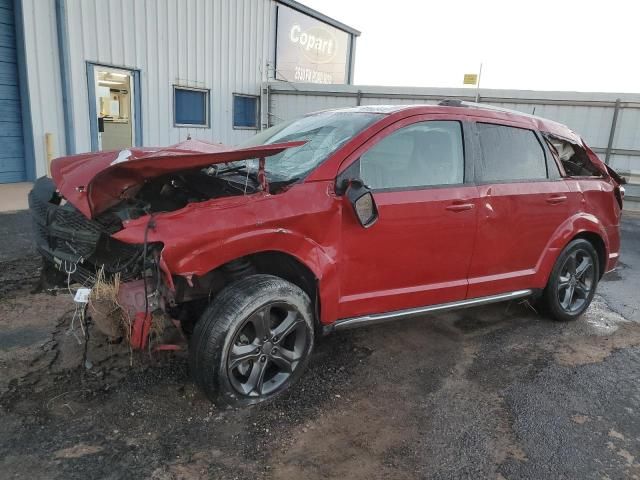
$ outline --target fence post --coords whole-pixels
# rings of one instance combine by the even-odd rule
[[[609,164],[611,153],[613,146],[614,137],[616,129],[618,116],[619,111],[621,107],[621,98],[616,99],[614,110],[611,127],[609,135],[608,143],[605,156],[605,164]]]

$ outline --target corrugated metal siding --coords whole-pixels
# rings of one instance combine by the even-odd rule
[[[285,120],[297,117],[310,112],[355,105],[355,99],[351,98],[319,95],[318,96],[308,95],[276,95],[271,98],[271,123],[275,124]]]
[[[556,105],[537,105],[506,102],[491,102],[491,105],[506,108],[523,112],[554,120],[569,126],[570,128],[584,137],[588,144],[603,148],[607,146],[609,133],[613,115],[613,107],[576,106]]]
[[[49,132],[54,134],[54,154],[62,155],[65,151],[64,134],[64,118],[61,97],[61,88],[59,58],[57,43],[55,16],[55,0],[23,0],[23,12],[26,62],[31,116],[34,141],[34,150],[36,166],[36,176],[43,176],[46,172],[45,133]]]
[[[614,103],[618,97],[622,102],[612,149],[640,150],[640,94],[523,91],[513,90],[489,90],[483,89],[481,99],[483,103],[519,111],[551,119],[567,125],[582,136],[591,147],[600,151],[599,155],[604,159],[604,151],[608,144],[614,109]],[[472,101],[475,91],[471,89],[388,87],[345,85],[321,86],[297,83],[295,87],[282,82],[270,82],[270,105],[275,123],[321,109],[356,106],[359,91],[361,105],[389,104],[433,104],[444,98],[458,98]],[[609,162],[615,169],[640,179],[640,155],[613,154]]]
[[[24,181],[25,177],[25,156],[22,129],[22,120],[18,77],[15,20],[13,4],[13,0],[0,0],[0,183]]]
[[[236,143],[253,132],[232,129],[232,92],[260,95],[261,82],[265,79],[266,64],[270,56],[272,19],[276,9],[270,0],[86,0],[67,0],[69,42],[71,46],[71,81],[74,94],[73,105],[77,151],[90,150],[90,138],[86,62],[140,70],[141,76],[143,137],[145,145],[165,145],[184,140],[187,136],[226,143]],[[174,128],[173,123],[173,101],[172,88],[174,84],[211,89],[211,128]]]
[[[365,97],[361,99],[361,105],[375,105],[386,104],[395,105],[432,104],[436,104],[439,102],[436,100],[422,100],[409,98],[407,99],[390,97],[392,98],[386,98],[383,96],[378,96],[376,97]]]
[[[66,7],[69,46],[72,118],[77,152],[89,151],[91,146],[87,81],[87,62],[138,70],[141,76],[142,119],[144,145],[166,145],[184,140],[187,136],[226,143],[236,143],[253,134],[251,130],[234,130],[232,126],[232,93],[260,94],[261,83],[267,79],[268,64],[273,65],[276,3],[271,0],[63,0]],[[44,136],[48,131],[54,134],[56,155],[65,154],[64,121],[55,7],[55,0],[22,0],[24,4],[25,46],[36,159],[36,174],[40,176],[46,173]],[[173,84],[211,89],[210,128],[174,128],[173,123]],[[261,112],[262,117],[266,123],[266,113]]]

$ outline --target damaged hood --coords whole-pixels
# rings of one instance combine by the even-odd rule
[[[150,147],[82,154],[58,158],[51,163],[51,173],[59,192],[73,205],[89,218],[94,217],[131,195],[147,180],[174,172],[241,160],[268,157],[279,153],[286,149],[303,145],[304,141],[289,142],[244,148],[238,148],[196,140],[188,140],[172,146],[155,148]]]

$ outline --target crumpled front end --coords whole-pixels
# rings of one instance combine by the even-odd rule
[[[52,180],[44,177],[38,180],[29,196],[36,245],[44,260],[42,287],[68,287],[78,284],[91,289],[88,312],[95,314],[94,324],[104,333],[114,338],[119,332],[130,341],[132,348],[146,348],[150,335],[156,332],[155,348],[177,348],[176,342],[168,340],[176,332],[187,332],[212,295],[233,279],[237,269],[232,265],[196,278],[192,275],[173,275],[163,257],[165,238],[173,239],[178,222],[198,211],[207,211],[206,219],[199,226],[208,225],[220,210],[284,191],[289,184],[277,181],[271,191],[265,175],[265,158],[305,144],[301,141],[242,148],[226,147],[199,141],[189,140],[173,146],[160,148],[131,149],[119,152],[98,152],[59,158],[52,163]],[[258,167],[255,172],[248,163],[256,159]],[[92,308],[92,295],[99,308]],[[190,235],[199,233],[195,228]]]
[[[51,179],[44,177],[38,180],[29,195],[29,202],[32,219],[35,244],[44,261],[41,287],[70,289],[71,285],[80,285],[91,290],[88,300],[87,312],[96,328],[111,338],[125,337],[134,349],[142,349],[147,344],[152,325],[166,326],[169,320],[163,313],[165,306],[165,297],[160,295],[159,290],[166,290],[163,283],[159,280],[162,276],[160,264],[160,244],[141,245],[124,243],[110,236],[123,228],[121,222],[114,216],[103,216],[93,220],[89,219],[60,195]]]
[[[75,290],[78,286],[91,289],[87,302],[87,314],[96,328],[112,339],[123,338],[135,349],[145,349],[151,341],[155,350],[182,349],[185,344],[185,319],[190,326],[195,312],[203,308],[203,300],[222,287],[234,274],[233,266],[222,272],[212,273],[189,283],[185,278],[173,277],[162,257],[163,244],[156,239],[155,214],[146,214],[137,220],[144,222],[144,227],[135,243],[128,243],[113,236],[123,230],[134,208],[128,202],[91,220],[62,196],[51,179],[43,177],[37,180],[29,196],[35,244],[44,261],[40,288],[50,290]]]
[[[29,204],[33,225],[33,230],[36,247],[44,259],[47,267],[52,267],[66,276],[71,281],[90,287],[95,283],[97,271],[102,268],[107,278],[117,273],[123,281],[135,278],[142,272],[142,262],[143,246],[128,244],[110,237],[122,228],[121,223],[110,218],[90,220],[76,208],[61,197],[51,179],[44,177],[37,180],[29,196]]]

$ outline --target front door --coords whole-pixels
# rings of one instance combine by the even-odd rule
[[[467,272],[472,254],[476,226],[477,196],[476,186],[465,184],[465,153],[463,123],[458,121],[427,120],[414,117],[391,126],[377,135],[361,148],[359,158],[346,171],[349,175],[361,177],[365,184],[371,188],[378,208],[379,218],[375,224],[365,229],[358,223],[346,199],[343,217],[340,311],[340,318],[411,308],[464,299],[467,291]]]

